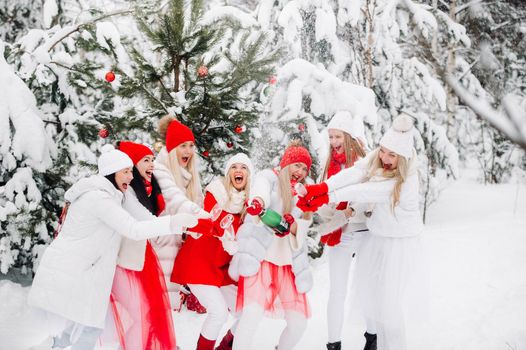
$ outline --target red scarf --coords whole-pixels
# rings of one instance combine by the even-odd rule
[[[151,194],[153,189],[151,182],[143,178],[143,184],[144,184],[147,196],[150,197]]]
[[[165,201],[163,196],[162,193],[159,193],[156,199],[157,203],[157,207],[158,209],[156,214],[158,217],[165,208]],[[144,184],[147,196],[150,197],[152,193],[153,189],[151,182],[145,179],[143,179],[143,184]]]
[[[329,178],[334,175],[340,172],[341,170],[342,169],[346,167],[346,156],[345,152],[339,153],[338,153],[334,150],[332,150],[331,154],[331,158],[328,169],[327,174],[327,178]]]

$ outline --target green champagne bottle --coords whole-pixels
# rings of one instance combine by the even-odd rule
[[[283,234],[289,231],[290,227],[289,223],[285,221],[283,217],[275,211],[271,209],[265,209],[258,215],[263,223],[279,234]]]

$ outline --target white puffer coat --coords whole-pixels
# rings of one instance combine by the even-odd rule
[[[152,237],[171,233],[169,216],[158,218],[152,215],[148,221],[138,221],[122,208],[123,195],[103,176],[95,175],[78,181],[66,192],[65,199],[71,203],[65,222],[58,236],[45,251],[38,268],[29,296],[30,304],[84,325],[99,328],[104,328],[117,257],[122,235],[135,240],[143,240]],[[142,207],[135,197],[130,197],[128,205]]]
[[[413,154],[409,167],[408,176],[402,185],[399,202],[392,210],[392,194],[396,181],[395,179],[388,179],[381,176],[381,171],[366,182],[367,168],[370,157],[375,155],[373,151],[366,157],[357,162],[354,166],[343,170],[326,181],[329,189],[329,202],[334,203],[345,201],[351,201],[371,203],[372,215],[366,219],[366,224],[372,235],[387,237],[409,237],[419,235],[423,229],[423,225],[419,207],[419,182],[415,158],[417,154]]]
[[[173,175],[169,167],[169,154],[164,146],[157,156],[155,160],[154,174],[160,186],[166,205],[164,212],[160,215],[171,215],[179,213],[183,213],[196,214],[200,212],[206,214],[201,208],[201,206],[193,202],[186,196],[185,189],[180,188],[177,184]],[[170,279],[172,273],[174,261],[182,242],[181,236],[175,236],[169,240],[163,240],[163,244],[158,244],[155,239],[151,241],[152,245],[156,252],[164,274],[168,291],[169,291],[172,307],[178,307],[178,297],[179,285],[171,282]],[[182,168],[187,184],[189,183],[191,175]],[[202,204],[202,192],[198,201]]]

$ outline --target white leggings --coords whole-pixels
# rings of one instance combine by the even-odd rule
[[[341,238],[341,242],[337,245],[332,247],[328,247],[329,262],[330,289],[327,309],[328,331],[328,342],[331,343],[341,341],[341,337],[344,318],[345,307],[344,307],[348,289],[349,273],[350,268],[353,257],[352,256],[357,250],[359,243],[359,234],[343,233]]]
[[[237,288],[234,284],[221,287],[199,284],[188,284],[189,288],[199,301],[207,310],[207,316],[202,326],[201,333],[206,339],[212,340],[216,340],[223,326],[228,321],[229,309],[233,315],[234,315],[237,292]],[[232,332],[235,333],[234,329],[236,325],[234,324]]]
[[[54,338],[53,342],[53,346],[63,348],[69,346],[71,350],[92,350],[95,346],[99,337],[102,333],[103,329],[92,327],[82,325],[78,323],[73,323],[68,327],[64,330],[62,334]]]
[[[233,350],[243,350],[252,349],[252,344],[253,336],[264,315],[264,310],[262,306],[258,304],[251,304],[244,307],[236,329],[233,346]],[[301,338],[306,328],[307,320],[303,314],[295,311],[285,311],[286,327],[281,334],[277,350],[292,350]]]

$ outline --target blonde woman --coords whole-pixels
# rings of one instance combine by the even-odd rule
[[[253,172],[253,166],[248,156],[239,152],[228,160],[225,167],[224,177],[216,179],[207,186],[204,204],[204,209],[212,214],[214,221],[214,237],[202,237],[196,240],[189,236],[178,254],[175,261],[172,277],[173,282],[181,284],[187,284],[192,292],[207,310],[207,317],[203,324],[197,344],[197,350],[213,350],[220,331],[228,319],[229,309],[234,312],[237,289],[235,282],[228,276],[228,268],[237,245],[235,235],[245,216],[245,202],[248,198],[250,185],[250,177]],[[233,332],[229,330],[217,349],[222,350],[231,349],[233,340]]]
[[[265,314],[277,317],[284,317],[287,325],[279,338],[278,350],[291,350],[298,343],[306,328],[307,320],[310,316],[310,307],[305,293],[312,287],[312,276],[309,269],[306,242],[307,231],[310,224],[310,217],[304,214],[295,206],[296,198],[294,189],[297,182],[304,183],[312,163],[309,153],[305,148],[298,145],[292,145],[286,149],[278,168],[264,170],[255,175],[251,190],[247,217],[238,232],[239,251],[234,255],[228,272],[234,280],[239,279],[236,310],[241,313],[234,335],[233,349],[251,349],[253,335]],[[282,215],[290,227],[288,232],[274,233],[256,217],[265,209],[271,209]]]
[[[366,319],[367,327],[365,349],[397,350],[407,349],[406,342],[405,322],[422,316],[421,312],[425,309],[426,266],[420,236],[423,227],[419,206],[419,183],[416,161],[416,153],[413,147],[413,119],[406,115],[400,115],[394,120],[393,125],[380,140],[380,147],[350,168],[344,170],[320,184],[307,186],[307,193],[297,205],[306,211],[315,211],[321,204],[351,201],[371,203],[366,224],[370,233],[364,237],[357,260],[355,285],[357,290],[358,302]]]
[[[318,212],[325,222],[318,229],[321,235],[320,241],[325,244],[329,260],[329,268],[330,286],[327,313],[328,341],[327,350],[341,350],[341,340],[344,317],[345,303],[347,295],[350,268],[353,257],[358,251],[359,242],[362,236],[367,230],[365,223],[364,209],[367,204],[343,201],[323,206]],[[333,117],[327,126],[330,150],[320,179],[325,180],[354,165],[357,161],[365,156],[365,137],[363,131],[363,122],[353,119],[351,114],[346,111],[339,111]]]
[[[163,214],[188,213],[193,214],[200,218],[209,217],[209,214],[202,209],[203,201],[203,196],[197,161],[195,154],[195,139],[192,130],[171,116],[165,116],[160,120],[159,129],[165,141],[165,145],[155,159],[155,166],[154,173],[163,194],[166,206]],[[172,273],[174,261],[182,242],[181,237],[161,237],[153,242],[156,251],[164,273],[172,307],[173,308],[180,307],[179,286],[169,281]],[[212,224],[209,220],[200,222],[191,232],[206,233],[212,230]]]

